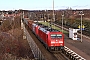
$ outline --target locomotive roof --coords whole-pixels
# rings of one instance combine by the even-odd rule
[[[59,32],[59,30],[54,29],[50,27],[44,25],[40,23],[36,23],[34,24],[40,26],[40,28],[39,29],[44,32],[46,33],[47,31],[50,32]]]
[[[44,32],[46,33],[47,31],[50,32],[59,32],[59,30],[54,29],[47,26],[41,26],[39,29]]]

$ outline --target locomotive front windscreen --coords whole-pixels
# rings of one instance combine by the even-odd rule
[[[51,38],[62,38],[62,35],[60,34],[51,34]]]

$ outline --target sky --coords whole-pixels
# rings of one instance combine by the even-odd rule
[[[16,10],[20,9],[27,10],[52,10],[53,8],[53,0],[0,0],[0,10]],[[66,9],[71,7],[73,9],[90,9],[90,0],[54,0],[54,8],[55,10],[62,9]]]

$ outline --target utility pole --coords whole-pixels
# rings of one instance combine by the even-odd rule
[[[49,23],[49,15],[51,14],[48,14],[48,21],[47,19],[48,22]],[[48,26],[50,25],[48,23]]]
[[[21,29],[23,29],[23,24],[22,20],[23,16],[23,13],[21,13]]]
[[[84,15],[82,10],[81,12],[80,10],[80,14],[79,14],[81,17],[81,29],[80,27],[81,31],[81,43],[82,41],[82,16]]]
[[[24,17],[24,10],[23,12],[23,19]]]
[[[45,15],[47,14],[44,14],[44,22],[46,22],[46,18]]]
[[[54,0],[53,1],[53,19],[55,23],[55,19],[54,8]]]
[[[55,23],[55,18],[54,7],[54,0],[53,1],[53,20]],[[54,28],[55,30],[55,26],[54,24]]]
[[[62,17],[62,33],[63,31],[63,22],[64,12],[63,10]]]
[[[40,15],[40,21],[41,19],[41,13]]]
[[[3,11],[2,10],[1,19],[4,20],[4,17],[3,19],[4,15]]]
[[[51,14],[48,14],[48,21],[49,19],[49,15]]]

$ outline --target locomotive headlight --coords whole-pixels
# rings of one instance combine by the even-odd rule
[[[54,46],[54,44],[51,44],[51,46]]]
[[[50,46],[55,46],[53,44]]]
[[[59,45],[62,46],[62,44]]]

